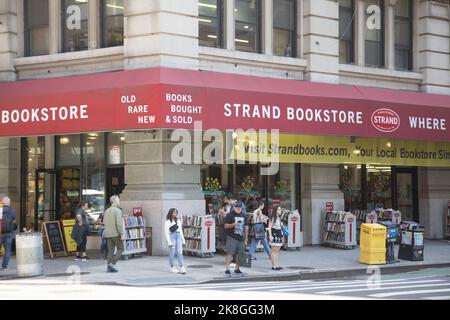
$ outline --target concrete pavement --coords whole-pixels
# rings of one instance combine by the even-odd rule
[[[305,246],[299,251],[281,251],[279,260],[284,269],[280,271],[272,271],[270,261],[265,253],[261,252],[256,254],[257,260],[252,261],[252,268],[242,268],[246,275],[228,277],[224,276],[225,264],[225,256],[217,254],[213,257],[203,258],[192,256],[185,256],[186,275],[169,273],[168,261],[167,257],[146,256],[119,261],[117,266],[120,272],[116,274],[106,273],[106,262],[99,259],[95,253],[89,253],[92,259],[86,262],[75,261],[73,256],[45,260],[44,270],[46,274],[38,279],[62,282],[80,282],[84,284],[112,284],[138,286],[169,285],[176,284],[191,284],[209,282],[234,281],[258,281],[316,279],[357,276],[367,274],[367,266],[359,263],[359,248],[352,250],[343,250],[319,246]],[[436,241],[426,240],[425,245],[425,261],[408,261],[402,260],[398,263],[379,266],[382,274],[398,272],[407,272],[427,268],[450,267],[450,242],[445,240]],[[0,281],[9,280],[16,280],[15,259],[12,257],[9,270],[5,272],[0,272]],[[31,282],[38,278],[25,278],[26,281]]]

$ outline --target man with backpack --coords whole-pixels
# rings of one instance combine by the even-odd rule
[[[5,197],[2,199],[3,207],[3,213],[1,226],[1,230],[0,249],[3,243],[5,246],[5,254],[3,258],[2,265],[2,271],[7,271],[10,257],[11,253],[12,242],[14,234],[14,224],[16,220],[16,213],[15,209],[10,206],[11,202],[10,197]]]
[[[254,256],[255,251],[258,244],[261,243],[265,251],[268,255],[271,260],[271,251],[267,241],[266,232],[266,225],[268,217],[264,215],[263,211],[264,207],[264,201],[260,201],[258,207],[253,214],[253,227],[254,233],[252,237],[252,242],[248,253],[252,260],[257,260]]]

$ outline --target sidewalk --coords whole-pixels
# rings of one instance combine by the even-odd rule
[[[252,261],[252,268],[242,268],[246,276],[233,276],[229,278],[224,275],[225,265],[225,256],[218,254],[209,258],[203,258],[192,256],[185,256],[186,275],[168,273],[168,257],[147,256],[119,261],[117,265],[120,272],[115,274],[106,273],[106,262],[100,259],[92,252],[91,260],[86,262],[74,261],[74,256],[44,260],[44,266],[45,276],[34,278],[26,278],[22,280],[32,282],[35,278],[47,281],[75,281],[77,277],[68,275],[75,271],[81,272],[79,279],[86,284],[112,284],[138,286],[144,286],[178,284],[194,284],[204,282],[214,282],[240,280],[255,281],[263,281],[303,279],[317,279],[366,275],[367,266],[359,263],[359,248],[352,250],[342,250],[319,246],[307,246],[298,251],[281,251],[279,260],[284,269],[280,271],[273,271],[268,256],[263,252],[256,253],[257,260]],[[425,268],[436,267],[450,267],[450,242],[446,240],[425,240],[424,261],[408,261],[402,260],[398,263],[381,266],[381,274],[404,272],[409,272]],[[11,257],[9,270],[5,272],[0,272],[0,281],[13,279],[17,281],[15,266],[15,258]]]

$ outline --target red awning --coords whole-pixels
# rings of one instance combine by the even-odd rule
[[[195,121],[201,121],[202,129],[278,129],[284,133],[394,138],[416,140],[450,141],[450,96],[355,86],[328,84],[209,72],[159,68],[147,69],[48,79],[0,83],[0,136],[19,136],[119,130],[142,130],[156,128],[193,128]]]

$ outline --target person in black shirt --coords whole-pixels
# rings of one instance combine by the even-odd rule
[[[248,232],[247,217],[242,211],[242,207],[243,205],[241,201],[237,201],[234,206],[234,210],[227,214],[225,218],[225,222],[224,226],[226,231],[227,236],[226,241],[226,268],[225,275],[231,275],[230,269],[230,265],[232,256],[236,255],[236,266],[234,272],[237,274],[242,274],[239,268],[239,261],[238,256],[244,252],[247,241],[248,236]]]

